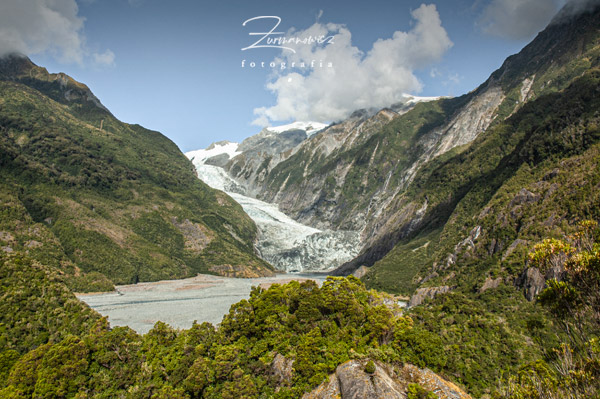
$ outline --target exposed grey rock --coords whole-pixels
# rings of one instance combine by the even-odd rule
[[[275,377],[281,382],[290,382],[292,378],[293,374],[293,360],[289,359],[278,353],[277,353],[271,365],[271,369]]]
[[[440,286],[436,287],[429,287],[421,288],[417,289],[415,293],[411,297],[409,302],[408,307],[412,307],[417,306],[423,303],[427,299],[431,299],[440,294],[443,294],[451,291],[453,289],[448,286]]]
[[[9,242],[14,240],[14,236],[9,232],[4,231],[0,231],[0,241],[2,241]]]
[[[245,187],[248,195],[257,198],[262,194],[263,190],[264,179],[273,168],[280,162],[286,159],[293,154],[293,150],[308,138],[307,133],[303,130],[290,130],[285,132],[279,133],[272,132],[265,128],[258,134],[245,139],[238,148],[242,153],[223,165],[225,170],[239,183]]]
[[[487,129],[493,120],[497,109],[504,99],[505,95],[500,87],[491,85],[484,90],[483,92],[476,96],[438,133],[442,137],[433,156],[438,156],[446,152],[455,147],[466,144],[472,141],[481,133]]]
[[[497,252],[496,246],[497,240],[494,238],[493,238],[490,243],[488,251],[488,255],[490,255],[490,256]]]
[[[544,181],[547,181],[552,179],[558,175],[560,171],[558,168],[556,168],[546,174],[543,178]]]
[[[357,269],[352,273],[355,277],[359,278],[359,279],[366,275],[369,269],[368,267],[363,265]]]
[[[42,246],[44,245],[40,242],[35,240],[29,240],[25,242],[24,246],[28,248],[37,248]]]
[[[230,161],[230,158],[228,154],[223,153],[212,157],[205,160],[205,164],[210,165],[216,166],[223,167]]]
[[[533,267],[528,267],[517,280],[516,285],[524,289],[524,295],[528,301],[533,301],[536,297],[543,289],[545,286],[546,279],[544,277],[537,268]]]
[[[199,253],[206,248],[207,245],[211,242],[211,238],[207,236],[208,231],[205,227],[197,223],[193,223],[188,218],[180,222],[177,218],[173,217],[171,220],[172,224],[181,232],[184,238],[184,247],[185,249],[195,253]]]
[[[508,206],[513,207],[519,205],[527,204],[536,202],[540,199],[539,195],[535,194],[524,188],[522,188],[519,192],[513,199]]]
[[[375,361],[375,372],[371,374],[365,372],[365,366],[369,360],[351,360],[337,367],[335,373],[330,376],[328,380],[312,391],[303,395],[302,399],[331,399],[335,398],[346,399],[407,399],[407,388],[410,383],[415,383],[436,394],[439,399],[470,399],[470,396],[454,384],[443,379],[428,369],[421,369],[409,364],[396,368],[389,364]]]
[[[501,277],[494,279],[490,278],[492,277],[488,277],[485,281],[481,288],[479,290],[480,293],[485,292],[486,290],[498,288],[499,285],[503,282],[503,278]]]

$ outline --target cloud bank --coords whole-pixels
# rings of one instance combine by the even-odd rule
[[[600,7],[600,0],[569,0],[564,8],[556,15],[552,21],[552,23],[561,23],[566,22],[572,18],[582,13],[592,11]]]
[[[498,37],[516,40],[520,40],[529,39],[546,27],[559,10],[565,4],[565,0],[492,0],[487,6],[479,19],[478,23],[482,31],[487,34]]]
[[[14,52],[30,55],[38,54],[47,52],[53,55],[59,62],[83,64],[87,56],[95,65],[106,66],[114,65],[114,54],[111,50],[107,50],[103,53],[93,53],[88,51],[85,46],[85,37],[83,30],[85,19],[78,15],[78,7],[75,0],[1,0],[0,5],[0,56]]]
[[[366,55],[351,43],[351,33],[344,25],[316,23],[304,31],[291,31],[286,35],[296,37],[334,36],[334,43],[327,45],[292,45],[296,53],[284,50],[275,63],[285,62],[288,69],[276,69],[266,88],[276,95],[276,104],[271,107],[262,107],[254,110],[256,117],[252,124],[265,126],[274,121],[294,120],[335,121],[346,117],[353,111],[361,108],[384,107],[402,100],[404,93],[418,93],[422,88],[422,84],[414,74],[415,70],[421,69],[439,61],[449,48],[453,45],[442,25],[436,6],[423,4],[411,13],[414,20],[414,27],[408,32],[396,31],[390,39],[378,39]],[[298,66],[302,61],[308,65],[314,60],[317,66],[307,71],[290,69],[292,61]],[[327,67],[328,62],[332,64],[331,68]],[[323,67],[318,66],[323,61]]]

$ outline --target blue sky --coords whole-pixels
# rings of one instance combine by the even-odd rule
[[[370,103],[379,106],[403,91],[423,96],[460,95],[475,88],[510,55],[518,51],[534,37],[562,4],[561,0],[360,1],[251,1],[229,0],[222,1],[98,0],[33,0],[26,11],[19,0],[5,0],[0,9],[0,52],[14,50],[28,54],[34,62],[53,72],[64,72],[85,83],[119,119],[160,131],[176,142],[183,151],[201,148],[219,140],[240,141],[260,130],[259,121],[276,125],[298,117],[317,119],[325,123],[338,118],[357,104]],[[298,44],[298,53],[308,59],[315,56],[334,62],[335,73],[308,69],[283,71],[269,68],[248,68],[248,62],[270,61],[277,57],[288,64],[294,59],[290,51],[270,48],[241,50],[257,39],[248,35],[272,25],[271,20],[256,21],[244,27],[242,22],[256,16],[279,16],[282,21],[277,31],[284,31],[287,38],[322,31],[343,35],[333,44],[315,49]],[[60,24],[52,26],[55,17],[65,18]],[[2,17],[17,21],[11,26]],[[315,105],[321,98],[325,107]],[[57,15],[48,19],[48,10]],[[378,51],[372,47],[380,39]]]

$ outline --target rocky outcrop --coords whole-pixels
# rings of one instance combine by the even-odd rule
[[[415,293],[411,297],[409,302],[408,307],[412,307],[417,306],[423,303],[427,299],[431,299],[438,295],[450,292],[452,288],[448,286],[439,286],[437,287],[429,287],[421,288],[417,289]]]
[[[208,229],[198,223],[192,223],[188,218],[181,221],[174,217],[170,220],[176,228],[181,232],[184,237],[184,248],[196,254],[197,254],[204,250],[211,241],[210,233]]]
[[[525,270],[517,280],[516,285],[522,288],[524,292],[524,294],[528,301],[533,301],[536,297],[544,288],[546,279],[544,277],[536,267],[530,267]]]
[[[551,268],[543,275],[537,267],[529,267],[523,271],[523,273],[516,279],[515,284],[518,287],[522,288],[525,296],[528,301],[532,301],[536,299],[537,295],[546,287],[546,280],[554,279],[561,281],[564,273],[564,269],[562,265],[558,265]]]
[[[293,360],[289,359],[278,353],[277,353],[274,358],[273,362],[271,364],[271,370],[274,376],[281,382],[291,382],[293,375]]]
[[[503,282],[503,278],[501,277],[495,278],[497,279],[491,279],[493,278],[489,277],[485,280],[484,284],[480,287],[479,292],[482,293],[490,289],[494,289],[499,287],[499,285]]]
[[[509,207],[513,208],[512,207],[525,204],[534,203],[538,201],[540,197],[539,195],[535,194],[524,188],[522,188],[513,199],[510,203]]]
[[[361,266],[351,274],[360,279],[368,273],[369,268],[363,265],[364,266]]]
[[[330,376],[328,380],[312,391],[303,395],[302,399],[329,399],[333,398],[348,399],[406,399],[409,384],[418,384],[425,389],[434,393],[441,399],[470,399],[469,395],[453,383],[445,380],[427,369],[421,369],[409,364],[399,367],[395,367],[389,364],[374,361],[375,369],[372,373],[365,371],[368,360],[363,360],[351,360],[337,367],[335,373]]]
[[[263,183],[266,176],[278,163],[286,159],[292,154],[294,148],[307,139],[307,133],[303,130],[292,130],[279,133],[270,131],[267,127],[259,133],[246,139],[239,145],[238,150],[243,153],[236,156],[223,166],[227,173],[246,189],[246,193],[252,197],[258,197],[261,193],[263,189]]]
[[[476,96],[447,124],[441,129],[433,133],[439,135],[440,139],[433,156],[438,156],[446,152],[455,147],[469,143],[475,139],[478,135],[487,129],[495,117],[497,109],[504,99],[505,95],[500,87],[491,85],[480,94]]]

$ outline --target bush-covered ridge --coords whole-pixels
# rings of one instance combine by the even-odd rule
[[[118,121],[99,103],[87,88],[64,75],[51,75],[25,58],[9,56],[0,61],[0,176],[3,181],[3,191],[12,197],[10,204],[22,210],[12,214],[16,219],[3,218],[3,224],[34,223],[57,242],[66,255],[66,260],[77,268],[64,268],[73,271],[70,286],[79,290],[107,289],[110,285],[102,275],[117,284],[192,276],[199,272],[212,273],[225,266],[239,276],[258,276],[272,273],[271,267],[255,255],[253,244],[256,237],[256,227],[239,205],[224,194],[211,189],[196,178],[193,166],[170,140],[159,133]],[[15,243],[0,238],[5,246],[16,251]],[[47,244],[39,240],[41,257]]]
[[[429,209],[423,220],[421,234],[415,238],[410,237],[373,267],[364,279],[370,287],[409,295],[415,286],[456,285],[469,289],[479,289],[488,277],[515,278],[523,269],[520,258],[510,255],[523,253],[528,243],[535,242],[546,236],[568,234],[573,229],[568,225],[573,221],[599,217],[597,187],[600,178],[597,168],[599,129],[597,111],[600,107],[600,71],[596,68],[587,72],[561,92],[546,95],[528,103],[506,121],[488,130],[469,147],[458,154],[433,161],[422,168],[404,196],[418,203],[427,200]],[[402,270],[412,270],[403,281],[386,277]],[[478,228],[478,234],[471,243],[464,241]]]
[[[108,397],[223,398],[246,397],[298,398],[321,383],[341,364],[353,359],[364,360],[365,370],[371,370],[369,360],[379,361],[401,369],[404,362],[430,368],[446,378],[463,385],[476,397],[523,398],[567,397],[568,392],[579,392],[578,397],[596,397],[600,388],[598,369],[598,302],[599,230],[595,222],[583,222],[568,238],[545,240],[521,259],[544,271],[555,266],[564,270],[559,280],[551,280],[539,297],[539,305],[527,302],[515,287],[505,285],[473,295],[457,292],[437,298],[428,305],[415,308],[403,314],[394,297],[368,289],[356,278],[329,277],[320,288],[312,281],[272,286],[268,289],[254,288],[249,298],[234,305],[217,328],[207,323],[195,324],[190,330],[175,330],[160,322],[144,337],[127,328],[110,328],[106,322],[74,297],[64,285],[60,272],[19,254],[2,255],[2,300],[0,313],[0,396],[9,398],[32,397]]]
[[[273,286],[266,290],[254,288],[249,298],[234,305],[217,328],[207,323],[195,324],[190,330],[177,331],[160,322],[145,336],[139,336],[128,328],[109,328],[106,322],[73,297],[48,269],[26,258],[3,255],[3,270],[2,336],[0,340],[0,376],[0,397],[109,397],[222,398],[245,397],[297,398],[319,384],[343,362],[366,357],[391,363],[408,362],[422,366],[440,366],[439,341],[434,335],[414,326],[410,317],[403,316],[392,297],[365,289],[358,279],[330,278],[319,287],[312,281]],[[281,363],[294,365],[288,372],[276,373],[273,368],[275,357]],[[37,297],[36,302],[22,302],[28,296]],[[58,319],[54,325],[49,322],[51,317]]]
[[[569,238],[547,240],[534,247],[529,257],[532,266],[542,269],[559,266],[565,271],[560,280],[551,281],[539,297],[539,304],[527,302],[514,287],[506,286],[487,290],[475,296],[456,292],[437,298],[428,305],[415,308],[403,314],[394,297],[368,289],[356,278],[329,277],[320,288],[312,281],[272,286],[268,289],[254,288],[249,298],[234,305],[217,328],[207,323],[196,324],[188,330],[175,330],[160,322],[143,337],[124,327],[110,328],[107,323],[73,296],[65,287],[59,273],[22,255],[2,255],[2,296],[0,328],[0,396],[10,398],[33,397],[156,398],[299,398],[319,385],[341,364],[354,359],[362,362],[366,374],[373,369],[369,360],[385,363],[400,371],[406,363],[430,368],[449,380],[464,385],[474,397],[523,398],[567,397],[568,392],[580,392],[579,397],[596,397],[600,388],[598,369],[598,276],[600,231],[595,222],[584,222]],[[414,386],[408,385],[409,395],[422,392]]]

